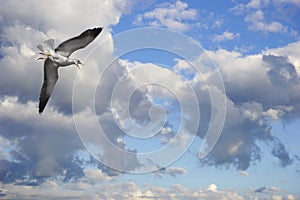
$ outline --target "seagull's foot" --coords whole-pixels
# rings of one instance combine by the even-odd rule
[[[37,58],[37,60],[41,60],[49,58],[50,55],[51,57],[51,54],[47,53],[39,52],[38,54],[45,56],[47,57],[41,57]]]
[[[35,60],[42,60],[47,58],[40,57]]]

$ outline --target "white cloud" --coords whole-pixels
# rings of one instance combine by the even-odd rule
[[[239,174],[245,177],[248,177],[249,175],[247,171],[239,171]]]
[[[261,0],[252,0],[245,6],[248,8],[252,8],[259,9],[261,6]]]
[[[24,198],[39,199],[52,199],[56,198],[63,199],[84,199],[88,198],[93,199],[123,199],[127,200],[134,199],[138,200],[149,199],[164,199],[168,200],[175,199],[226,199],[232,199],[237,200],[244,199],[241,195],[236,192],[228,190],[212,190],[200,188],[193,190],[187,188],[179,184],[174,184],[169,188],[160,187],[148,184],[146,184],[142,187],[137,185],[133,182],[129,182],[101,185],[92,185],[84,182],[70,183],[64,183],[52,181],[48,181],[38,186],[27,186],[8,184],[5,185],[1,192],[5,194],[6,199]]]
[[[245,17],[245,22],[249,23],[249,28],[250,30],[268,32],[280,33],[284,33],[288,32],[288,28],[281,23],[277,21],[266,22],[265,19],[264,14],[261,10],[257,10],[257,11],[250,14]]]
[[[298,42],[291,43],[286,46],[277,48],[269,49],[268,49],[264,51],[263,50],[263,54],[271,54],[277,56],[288,56],[289,61],[295,66],[297,73],[298,77],[300,77],[300,59],[298,55],[300,55],[300,48],[299,50],[300,45],[300,41],[296,41]]]
[[[225,41],[230,40],[239,39],[240,35],[240,33],[234,33],[226,31],[224,32],[220,35],[216,35],[213,39],[215,41]]]
[[[197,10],[188,8],[188,4],[177,0],[174,4],[169,3],[165,3],[160,5],[158,5],[158,7],[153,10],[137,16],[134,22],[134,24],[140,24],[144,21],[148,21],[148,24],[152,26],[156,26],[160,27],[161,26],[180,31],[185,31],[189,29],[189,21],[193,21],[193,20],[197,19]]]
[[[244,4],[238,4],[228,10],[238,15],[245,15],[244,21],[248,24],[248,28],[253,31],[262,32],[266,34],[269,33],[276,33],[287,34],[292,37],[296,38],[298,34],[292,27],[293,26],[287,27],[288,20],[287,22],[284,17],[280,18],[277,18],[277,21],[272,20],[274,15],[280,16],[284,13],[291,12],[286,8],[285,8],[287,4],[293,4],[299,8],[300,4],[298,0],[283,1],[281,0],[280,1],[274,0],[252,0],[248,3]],[[267,8],[272,6],[276,8],[272,11]]]
[[[245,5],[243,4],[238,4],[233,7],[229,9],[229,11],[237,15],[241,15],[244,14],[245,10]]]
[[[223,23],[224,23],[224,19],[216,19],[213,23],[212,28],[220,28]]]
[[[282,143],[275,137],[271,134],[269,122],[284,119],[294,114],[298,116],[299,105],[298,104],[300,97],[295,90],[300,87],[294,65],[282,54],[278,53],[279,56],[265,55],[265,52],[255,55],[242,56],[240,53],[219,49],[217,52],[209,51],[207,52],[219,68],[227,94],[227,116],[223,131],[220,140],[214,148],[212,152],[202,163],[218,165],[234,165],[240,170],[245,170],[254,162],[260,159],[261,153],[257,141],[264,141],[271,145],[273,156],[279,158],[281,165],[285,166],[292,163],[292,159]],[[172,90],[186,97],[181,102],[189,101],[190,94],[186,93],[185,84],[187,83],[191,84],[198,98],[201,111],[201,123],[197,134],[202,138],[205,133],[205,127],[209,121],[210,111],[208,88],[212,87],[211,85],[204,87],[205,80],[209,83],[214,83],[218,74],[212,70],[204,71],[201,75],[197,74],[190,80],[186,80],[178,78],[178,74],[174,73],[166,68],[151,64],[135,63],[127,63],[127,65],[138,66],[145,66],[147,73],[138,72],[133,72],[128,75],[132,81],[136,83],[146,81],[150,76],[152,81],[159,82],[163,80],[167,82],[171,82],[175,86]],[[192,66],[187,62],[177,59],[173,69],[177,72],[184,72],[195,73],[195,71],[191,70]],[[149,96],[158,96],[161,98],[175,98],[160,87],[148,88]],[[292,51],[298,45],[282,47],[281,52]],[[201,66],[205,65],[208,61],[200,57],[195,62]],[[172,141],[169,134],[163,141],[165,143]],[[276,48],[268,51],[269,52],[278,51]],[[185,141],[186,139],[179,137],[181,141]]]
[[[217,144],[208,157],[204,159],[203,163],[219,165],[234,164],[239,170],[246,170],[250,165],[250,163],[260,158],[261,154],[255,140],[268,141],[272,143],[272,155],[280,159],[280,165],[285,166],[291,164],[293,160],[281,142],[271,134],[270,130],[269,121],[282,120],[291,116],[295,117],[299,117],[299,101],[300,97],[295,89],[300,87],[299,80],[294,63],[297,63],[297,58],[290,62],[287,51],[296,50],[296,44],[292,44],[280,49],[280,54],[278,49],[267,50],[268,53],[262,52],[261,54],[244,56],[237,52],[232,52],[220,49],[214,52],[210,51],[208,53],[219,68],[221,74],[225,85],[227,97],[227,116],[223,131]],[[202,75],[208,79],[214,80],[213,72],[208,72],[207,75]],[[276,56],[272,56],[272,51],[277,52]],[[294,57],[295,52],[290,55]],[[285,152],[280,156],[281,152]]]
[[[300,1],[298,0],[272,0],[276,3],[285,4],[292,4],[298,7],[300,7]]]
[[[19,162],[20,173],[12,173],[15,169],[10,165],[1,171],[9,176],[11,182],[29,175],[38,177],[83,173],[86,177],[85,181],[93,183],[114,179],[105,174],[105,167],[101,170],[83,170],[73,155],[83,147],[79,144],[72,118],[65,107],[71,108],[73,83],[77,71],[71,68],[60,71],[60,79],[46,112],[40,117],[36,112],[38,96],[42,79],[42,65],[34,60],[35,45],[49,37],[53,37],[60,41],[82,31],[82,27],[105,26],[105,30],[90,49],[97,46],[101,41],[108,39],[107,45],[97,49],[97,53],[89,56],[85,63],[88,68],[77,76],[84,84],[77,88],[80,94],[78,100],[80,109],[74,114],[79,116],[88,137],[94,140],[96,128],[88,123],[93,116],[91,110],[85,107],[88,100],[85,94],[92,90],[91,86],[98,80],[99,71],[103,70],[105,66],[98,67],[97,63],[106,63],[110,59],[113,52],[113,42],[108,26],[118,22],[127,3],[116,1],[76,1],[54,2],[41,4],[37,0],[18,4],[8,1],[1,6],[0,22],[3,29],[1,51],[1,72],[0,76],[1,92],[0,110],[1,136],[4,149],[11,143],[17,145],[21,152],[13,157]],[[299,113],[299,84],[288,77],[295,77],[292,69],[294,65],[299,78],[299,42],[279,49],[272,49],[265,51],[278,57],[267,56],[263,61],[263,54],[244,56],[237,52],[230,52],[222,49],[215,52],[208,52],[220,67],[228,93],[228,114],[223,139],[210,158],[213,164],[220,165],[233,163],[241,169],[249,168],[249,162],[259,158],[260,154],[255,143],[256,140],[272,140],[265,116],[272,120],[282,119],[289,114]],[[150,77],[154,83],[163,80],[174,85],[174,91],[182,95],[184,103],[189,103],[192,93],[187,91],[187,83],[194,84],[202,108],[201,119],[210,116],[209,98],[206,87],[203,87],[203,79],[215,79],[216,73],[211,71],[203,73],[203,78],[196,77],[192,80],[185,80],[171,71],[153,64],[135,63],[149,67],[148,74],[134,73],[128,75],[130,81],[122,87],[124,93],[118,94],[120,115],[125,104],[123,97],[126,92],[136,84]],[[163,188],[143,190],[131,182],[118,185],[100,186],[94,197],[129,198],[157,197],[166,198],[202,197],[207,199],[221,197],[242,199],[237,193],[219,190],[211,185],[210,189],[191,190],[178,185],[172,188],[181,188],[178,195],[173,189]],[[120,75],[126,72],[118,63],[113,63],[103,79],[101,93],[96,93],[96,98],[100,100],[97,104],[98,120],[103,122],[108,138],[121,150],[127,145],[120,137],[121,131],[116,125],[112,115],[107,112],[113,87]],[[189,9],[186,3],[178,1],[173,4],[168,3],[138,17],[137,21],[149,20],[152,25],[171,28],[182,31],[188,30],[190,21],[197,19],[197,10]],[[55,195],[44,188],[54,188],[60,195],[68,197],[81,197],[86,194],[83,190],[97,187],[90,187],[87,182],[67,183],[62,184],[64,188],[60,190],[59,184],[48,180],[38,187],[7,184],[8,197],[18,197],[24,194],[46,197]],[[151,104],[151,97],[156,95],[162,98],[174,98],[170,92],[154,87],[149,87],[150,94],[146,95],[141,91],[133,105],[141,105],[133,115],[136,119],[147,121],[148,113],[140,110],[147,111]],[[109,161],[123,167],[130,171],[140,164],[132,156],[130,161],[121,153],[109,150],[102,154]],[[276,22],[265,23],[264,13],[257,12],[249,18],[249,23],[260,22],[263,30],[270,31],[278,31],[283,28]],[[283,166],[289,163],[290,159],[283,146],[276,143],[278,147],[273,154],[282,160]],[[171,167],[164,172],[169,175],[174,176],[187,173],[185,169]],[[188,64],[177,59],[177,64],[174,68],[180,71],[190,69]],[[237,37],[235,33],[226,32],[220,39],[228,39]],[[82,51],[74,55],[82,58],[90,52]],[[105,148],[108,144],[100,140],[97,145]],[[184,144],[188,135],[183,135],[179,140]],[[28,161],[34,161],[34,167],[27,165]],[[189,106],[189,112],[194,112],[195,107]],[[9,156],[2,148],[0,153]],[[21,138],[18,143],[14,143],[15,138]],[[189,127],[186,123],[184,128],[188,131]],[[60,4],[69,9],[61,9]],[[84,11],[92,7],[90,13]],[[285,59],[284,55],[289,55],[289,59]],[[197,134],[202,137],[202,130]],[[23,12],[31,8],[31,12]],[[257,7],[254,3],[251,7]],[[284,69],[284,73],[278,69]],[[275,80],[281,80],[280,84]],[[11,160],[7,159],[8,165]]]
[[[89,183],[94,184],[100,183],[104,181],[111,181],[115,179],[117,177],[109,176],[102,171],[103,170],[97,169],[84,169],[84,173],[86,178],[88,179]]]
[[[86,68],[79,72],[77,78],[84,83],[76,88],[81,94],[77,99],[78,113],[83,114],[82,119],[91,117],[86,106],[87,100],[85,95],[93,89],[92,87],[99,78],[100,70],[106,66],[98,66],[97,63],[107,63],[111,58],[114,48],[109,26],[118,23],[120,17],[130,5],[123,1],[95,1],[91,0],[86,2],[72,1],[44,3],[37,7],[40,2],[32,0],[25,3],[15,4],[11,2],[4,2],[0,9],[0,19],[1,27],[5,27],[1,34],[1,59],[0,63],[2,72],[0,76],[1,91],[0,104],[0,112],[1,136],[10,141],[18,140],[14,154],[9,154],[1,148],[0,152],[8,156],[6,160],[1,160],[1,174],[10,174],[7,178],[8,182],[13,182],[17,179],[29,179],[60,176],[66,178],[66,180],[75,179],[83,175],[84,163],[81,163],[75,155],[80,150],[85,149],[76,135],[76,129],[71,115],[73,86],[77,71],[71,67],[58,70],[60,77],[53,94],[45,111],[41,117],[37,112],[38,99],[43,77],[43,63],[35,60],[36,45],[49,38],[54,38],[56,44],[70,37],[75,36],[88,28],[104,26],[104,30],[94,42],[82,51],[75,52],[73,56],[83,61]],[[101,96],[101,100],[97,105],[99,120],[106,121],[106,130],[111,133],[110,139],[121,148],[125,148],[125,144],[118,139],[120,135],[112,117],[106,114],[109,103],[109,95]],[[122,71],[121,67],[113,63],[114,68],[106,77],[104,81],[105,88],[101,88],[104,93],[111,93],[111,84]],[[116,152],[112,152],[104,154],[110,158],[114,155],[122,161],[122,156]],[[88,126],[88,120],[82,121],[89,130],[95,130],[95,127]],[[11,173],[15,167],[19,169],[18,173]],[[91,53],[92,49],[98,47],[97,53]],[[129,163],[133,168],[137,163],[133,161]],[[97,47],[105,41],[105,46]],[[110,169],[106,169],[105,173],[109,173]],[[22,12],[28,9],[32,12]],[[88,60],[82,60],[88,55]],[[91,164],[97,165],[95,161]]]
[[[217,186],[214,184],[210,184],[207,189],[208,190],[213,192],[217,192]]]

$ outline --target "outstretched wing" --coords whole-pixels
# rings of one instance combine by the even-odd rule
[[[79,49],[84,48],[89,44],[99,35],[103,28],[102,27],[98,27],[100,28],[89,29],[80,34],[80,35],[70,39],[60,44],[55,50],[57,53],[66,57],[68,57],[75,51]]]
[[[43,111],[51,95],[56,83],[58,79],[58,68],[59,66],[57,65],[52,61],[48,58],[47,58],[44,64],[44,81],[41,89],[39,101],[39,113],[41,114]]]
[[[43,42],[43,43],[38,45],[37,47],[41,52],[45,53],[49,53],[51,52],[49,51],[54,49],[53,45],[54,47],[54,41],[53,39],[49,39]]]

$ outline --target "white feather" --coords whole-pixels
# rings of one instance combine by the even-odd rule
[[[37,48],[42,52],[47,54],[53,51],[54,49],[54,41],[53,39],[49,39],[43,42],[43,43],[38,45]]]

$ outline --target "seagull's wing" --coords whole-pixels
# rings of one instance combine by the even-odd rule
[[[44,65],[44,81],[41,89],[39,101],[39,113],[41,114],[43,111],[51,95],[56,83],[58,79],[58,68],[59,66],[57,65],[52,61],[48,58],[45,62]]]
[[[79,49],[84,48],[90,43],[99,35],[103,28],[101,27],[99,28],[89,29],[80,34],[80,35],[70,39],[60,44],[55,50],[57,53],[66,57],[68,57],[75,51]]]
[[[49,50],[53,50],[54,49],[53,45],[54,47],[54,41],[53,39],[49,39],[43,42],[43,43],[38,45],[37,47],[41,52],[46,53],[50,53]]]

